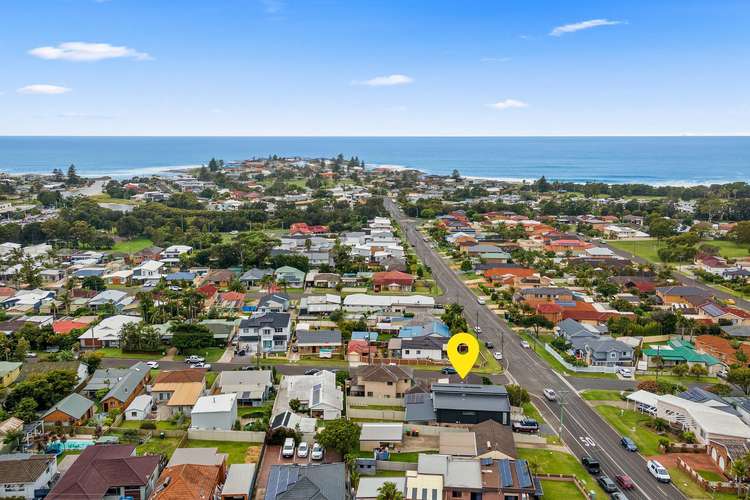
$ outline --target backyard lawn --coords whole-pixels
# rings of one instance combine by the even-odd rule
[[[580,499],[585,497],[572,482],[548,480],[541,480],[544,497],[551,498]]]
[[[562,474],[567,474],[575,476],[586,484],[587,489],[594,489],[597,494],[597,498],[606,498],[608,497],[592,477],[583,467],[575,456],[562,452],[540,449],[518,448],[518,458],[525,459],[537,467],[536,471],[541,473]],[[555,495],[548,495],[545,489],[545,497],[552,498],[560,498]]]
[[[143,238],[141,239],[136,239],[130,240],[120,241],[115,244],[112,249],[113,252],[119,252],[131,254],[140,251],[153,245],[153,242],[149,239]]]
[[[178,425],[169,421],[153,421],[156,425],[156,430],[183,430],[188,428],[190,424],[190,419],[186,418],[182,423],[183,424]],[[138,420],[125,420],[120,424],[119,428],[132,429],[140,429],[142,421]]]
[[[136,447],[137,455],[154,454],[162,454],[170,458],[174,451],[179,445],[181,438],[167,438],[161,439],[157,436],[151,438],[145,443]]]
[[[226,453],[228,454],[228,464],[245,463],[246,456],[248,449],[252,446],[257,446],[259,443],[219,441],[197,440],[188,440],[186,446],[189,448],[217,448],[219,452]]]
[[[661,454],[658,441],[662,437],[646,425],[652,418],[633,410],[625,410],[612,406],[604,405],[596,406],[596,410],[616,429],[619,434],[629,436],[637,445],[641,453],[645,456],[651,456]],[[613,443],[613,445],[619,446],[619,443]]]

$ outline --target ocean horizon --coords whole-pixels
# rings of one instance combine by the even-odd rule
[[[692,185],[750,181],[750,136],[575,137],[372,137],[332,136],[310,137],[238,137],[164,136],[160,137],[92,136],[3,136],[0,140],[0,171],[8,174],[49,173],[55,168],[66,169],[72,162],[80,175],[122,178],[138,175],[150,175],[172,170],[200,166],[213,157],[229,162],[272,155],[310,157],[357,156],[370,167],[414,168],[426,173],[448,175],[456,168],[463,176],[514,181],[533,180],[543,176],[549,179],[570,182],[643,183],[654,185]]]

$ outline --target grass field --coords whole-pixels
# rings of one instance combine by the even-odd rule
[[[104,357],[111,358],[133,359],[148,360],[156,360],[162,357],[162,352],[148,353],[134,353],[130,352],[124,353],[121,349],[117,348],[102,348],[97,350],[97,352],[101,352]]]
[[[737,495],[726,493],[709,493],[704,490],[683,471],[675,466],[668,469],[674,485],[688,498],[693,499],[710,499],[721,500],[738,499]]]
[[[585,400],[594,401],[620,401],[620,392],[615,390],[586,390],[581,393],[581,397]]]
[[[613,406],[601,405],[596,407],[597,412],[605,418],[611,426],[615,428],[619,434],[630,437],[637,445],[641,453],[646,456],[657,455],[661,453],[658,442],[661,436],[646,426],[651,419],[651,417],[632,410],[623,410]],[[613,446],[619,446],[619,443],[612,443]]]
[[[545,498],[585,499],[585,497],[572,482],[548,480],[542,480],[541,483]]]
[[[155,421],[156,426],[156,430],[182,430],[188,428],[190,424],[190,419],[185,419],[181,425],[177,425],[169,421]],[[138,420],[125,420],[120,424],[119,428],[132,429],[140,429],[142,421]]]
[[[710,383],[714,384],[717,383],[724,383],[723,380],[717,377],[709,376],[705,376],[698,378],[691,376],[680,377],[664,373],[660,373],[657,379],[686,386],[690,384],[694,384],[695,382]],[[636,376],[637,381],[650,380],[656,380],[657,376],[655,375],[645,374]]]
[[[167,438],[161,439],[158,437],[153,437],[144,444],[137,446],[136,450],[138,455],[153,454],[162,454],[168,457],[170,457],[179,444],[181,438]]]
[[[187,448],[217,448],[219,452],[228,454],[228,464],[245,463],[245,459],[247,451],[250,446],[257,446],[257,443],[219,441],[197,440],[187,440]]]
[[[142,238],[141,239],[127,240],[118,242],[113,246],[112,251],[117,252],[121,252],[131,254],[152,246],[153,246],[153,242],[150,239]]]
[[[525,416],[531,418],[535,420],[540,424],[545,422],[543,418],[537,409],[532,402],[522,404],[523,411]]]
[[[667,246],[666,242],[659,242],[655,239],[649,239],[645,240],[615,240],[606,242],[612,247],[629,252],[637,256],[653,262],[661,262],[657,253],[660,248]],[[703,242],[720,248],[720,256],[727,258],[735,258],[747,256],[749,252],[749,245],[741,245],[731,241],[719,240],[708,240]]]
[[[518,448],[518,458],[525,459],[538,467],[538,472],[542,473],[561,474],[568,474],[573,475],[586,484],[587,489],[593,489],[597,494],[597,498],[606,498],[608,497],[599,486],[594,479],[583,467],[576,457],[567,453],[540,449]],[[550,498],[561,498],[554,495],[548,495],[545,489],[545,497]]]

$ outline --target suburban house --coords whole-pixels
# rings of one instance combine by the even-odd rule
[[[296,331],[296,346],[300,356],[305,356],[328,357],[341,354],[342,348],[342,339],[341,332],[337,330],[313,330],[311,331]]]
[[[134,301],[134,297],[123,291],[119,290],[106,290],[99,293],[90,300],[87,305],[91,309],[96,310],[105,305],[112,305],[116,311],[121,311],[126,306],[130,304]]]
[[[265,495],[264,500],[282,500],[286,499],[313,500],[346,500],[350,498],[346,468],[343,463],[331,463],[329,464],[311,464],[307,465],[291,464],[272,465],[265,485],[259,485],[265,488]]]
[[[125,420],[133,420],[137,421],[146,420],[151,411],[153,404],[153,397],[147,394],[143,394],[136,397],[130,404],[123,413]]]
[[[573,294],[568,288],[544,287],[536,287],[534,288],[526,288],[519,291],[517,295],[519,301],[525,302],[534,307],[541,303],[556,302],[569,302],[573,301]]]
[[[448,338],[436,336],[426,335],[427,336],[399,339],[391,339],[400,341],[400,351],[395,352],[401,359],[441,361],[445,358],[446,347],[448,342]]]
[[[228,287],[231,282],[236,278],[235,274],[231,270],[225,269],[213,269],[206,274],[203,279],[203,284],[211,284],[217,287],[222,288]]]
[[[341,296],[334,294],[316,294],[303,296],[300,300],[299,305],[300,314],[306,315],[329,314],[340,309],[341,307]]]
[[[46,498],[50,500],[67,500],[73,498],[112,498],[129,497],[142,500],[148,499],[154,490],[159,472],[160,455],[136,456],[135,445],[94,445],[85,448],[68,470],[54,486]]]
[[[557,334],[565,338],[566,340],[571,341],[576,338],[585,338],[598,337],[608,333],[608,327],[605,325],[593,325],[582,323],[573,319],[567,318],[558,323],[555,328],[557,332]]]
[[[157,280],[161,279],[161,270],[164,265],[164,263],[157,260],[148,260],[133,268],[131,279],[136,281]]]
[[[588,365],[595,366],[629,366],[633,364],[634,356],[634,348],[631,346],[608,335],[593,335],[588,337],[576,336],[569,341],[571,344],[571,352],[576,358],[584,360]]]
[[[376,292],[386,291],[395,292],[408,292],[412,291],[415,279],[412,275],[399,271],[386,271],[384,272],[378,272],[374,273],[372,278],[373,290]]]
[[[489,419],[494,420],[504,425],[510,425],[510,403],[507,391],[504,386],[492,385],[436,383],[431,386],[431,393],[410,393],[405,397],[406,412],[405,421],[410,422],[427,422],[476,424]]]
[[[109,390],[125,377],[132,371],[144,372],[148,373],[149,367],[143,362],[139,362],[129,368],[99,368],[92,374],[88,382],[81,392],[86,396],[92,399],[97,398],[96,393],[100,390],[105,389]]]
[[[86,422],[93,417],[96,403],[77,393],[71,393],[53,406],[42,415],[42,421],[55,425],[66,425],[75,426],[85,425]]]
[[[198,429],[223,430],[232,430],[237,419],[237,396],[234,392],[228,394],[212,395],[200,397],[192,408],[191,417],[191,428]]]
[[[221,394],[236,393],[238,405],[243,406],[259,406],[263,404],[271,394],[273,387],[272,372],[269,370],[253,370],[249,371],[224,371],[220,372],[215,385]]]
[[[399,312],[418,311],[433,308],[436,300],[432,297],[421,295],[379,295],[357,294],[350,294],[345,297],[343,303],[343,309],[349,312],[356,312],[379,311]]]
[[[25,453],[14,453],[12,454],[0,454],[0,479],[2,483],[2,489],[0,489],[0,498],[10,497],[32,499],[37,497],[37,492],[48,489],[58,473],[57,460],[54,455],[41,455]]]
[[[258,352],[259,344],[261,352],[286,352],[291,333],[291,317],[290,313],[270,312],[253,315],[250,319],[244,319],[240,322],[238,335],[240,343],[244,346],[252,353]]]
[[[656,409],[656,416],[677,425],[681,426],[683,430],[693,432],[700,443],[707,443],[712,440],[731,439],[739,439],[746,440],[750,439],[750,428],[737,416],[711,406],[687,400],[673,395],[668,394],[657,396]]]
[[[23,363],[19,362],[0,361],[0,388],[4,388],[10,386],[19,377]]]
[[[746,440],[738,439],[713,439],[708,442],[707,449],[707,453],[722,472],[731,475],[732,465],[736,460],[744,458],[750,451],[750,446]]]
[[[192,368],[182,370],[162,371],[158,374],[150,391],[156,404],[166,404],[169,416],[181,413],[189,416],[193,407],[205,389],[206,370]]]
[[[173,264],[178,264],[179,262],[180,255],[189,253],[193,250],[191,246],[183,245],[173,245],[166,248],[161,252],[160,257],[160,261]]]
[[[716,358],[728,367],[739,364],[747,367],[748,363],[747,359],[750,359],[750,345],[742,343],[738,346],[738,350],[734,348],[731,341],[725,338],[713,335],[700,335],[695,338],[695,347],[698,352],[708,354]],[[742,351],[747,358],[744,362],[740,362],[737,358],[737,350]]]
[[[301,288],[304,286],[305,272],[290,266],[283,266],[275,270],[274,276],[277,283],[286,283],[286,286],[294,288]]]
[[[343,393],[336,385],[336,375],[329,370],[322,370],[312,375],[298,375],[286,376],[282,379],[274,405],[273,412],[275,416],[289,409],[289,400],[299,400],[302,409],[309,411],[310,416],[321,418],[325,420],[334,420],[340,418],[343,408]]]
[[[335,273],[325,273],[317,271],[311,271],[306,274],[305,282],[306,286],[317,288],[336,288],[341,282],[341,277]]]
[[[265,276],[274,276],[274,269],[264,269],[254,268],[247,271],[241,275],[239,279],[243,286],[248,287],[260,286],[262,281]]]
[[[127,324],[134,323],[138,323],[142,321],[141,317],[122,315],[117,315],[105,318],[100,322],[87,330],[78,337],[82,349],[88,348],[119,347],[120,343],[120,334],[123,327]]]
[[[404,425],[402,422],[396,423],[375,423],[365,422],[362,425],[359,441],[360,445],[360,450],[364,451],[388,448],[392,449],[401,445],[404,435]]]
[[[696,365],[703,365],[708,371],[709,375],[714,375],[722,369],[722,365],[720,361],[714,357],[708,354],[698,352],[693,344],[689,342],[676,339],[670,340],[666,345],[653,346],[642,351],[643,358],[647,365],[647,369],[653,369],[657,364],[656,360],[661,359],[665,369],[669,369],[678,364],[685,364],[689,367]]]
[[[493,420],[486,420],[470,427],[470,431],[474,434],[477,457],[481,459],[486,458],[494,459],[515,458],[517,454],[513,432],[510,426],[503,425]]]
[[[367,365],[357,369],[353,377],[352,384],[350,388],[350,395],[392,399],[401,398],[413,387],[412,372],[396,365]]]
[[[102,408],[104,412],[114,409],[124,410],[143,389],[150,376],[149,368],[141,362],[128,369],[125,374],[112,384],[108,392],[101,400]],[[146,368],[140,368],[141,366]]]
[[[670,286],[666,287],[656,287],[656,295],[661,299],[663,304],[668,305],[680,304],[689,305],[697,298],[706,301],[710,298],[710,293],[701,288],[689,286]]]
[[[290,300],[288,296],[284,294],[268,294],[261,297],[257,305],[257,311],[262,313],[271,312],[279,313],[288,311],[290,306]]]
[[[212,465],[182,464],[174,466],[165,467],[160,476],[154,493],[151,497],[152,500],[190,500],[213,499],[218,498],[224,478],[222,466]]]

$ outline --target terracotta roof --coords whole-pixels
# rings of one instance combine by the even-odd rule
[[[563,311],[563,307],[558,304],[554,303],[542,303],[537,305],[536,310],[541,314],[552,314],[559,313]]]
[[[202,382],[205,376],[206,370],[204,369],[193,369],[163,371],[158,374],[154,383],[154,384],[165,383],[179,383]]]
[[[83,500],[101,499],[110,487],[121,486],[145,486],[152,474],[156,471],[160,461],[160,456],[156,455],[148,456],[134,456],[135,446],[131,445],[95,445],[86,448],[53,488],[46,498],[52,500],[58,499],[65,500],[73,498]]]
[[[206,284],[196,289],[196,291],[202,295],[207,298],[213,297],[218,291],[218,288],[217,288],[211,284]]]
[[[505,276],[528,277],[534,275],[537,271],[533,269],[520,267],[504,267],[500,268],[494,268],[488,269],[484,271],[484,276],[488,278]]]
[[[415,278],[411,275],[400,271],[388,271],[386,272],[378,272],[374,273],[372,279],[373,283],[385,284],[392,283],[413,283]]]
[[[184,464],[165,468],[159,478],[155,492],[151,498],[155,500],[183,500],[212,498],[221,480],[222,467],[215,465],[202,465]]]
[[[52,327],[54,333],[59,334],[65,334],[69,333],[73,330],[86,328],[88,325],[88,323],[78,321],[68,320],[61,320],[53,323]]]
[[[175,388],[173,393],[167,404],[169,406],[193,406],[202,394],[205,387],[203,383],[199,382],[193,382],[187,383],[180,384]]]

